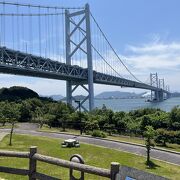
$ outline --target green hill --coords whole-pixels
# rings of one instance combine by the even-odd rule
[[[25,87],[15,86],[8,88],[1,88],[0,91],[0,100],[11,100],[9,101],[18,100],[23,100],[31,98],[39,98],[39,95],[35,92],[32,90]]]

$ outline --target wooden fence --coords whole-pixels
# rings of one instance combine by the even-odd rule
[[[95,175],[103,177],[106,177],[112,180],[115,180],[117,175],[119,172],[119,163],[113,162],[111,163],[111,167],[109,170],[107,169],[100,168],[83,164],[83,159],[78,155],[74,155],[71,159],[71,161],[69,161],[52,157],[43,155],[37,153],[37,147],[30,147],[30,152],[24,152],[4,151],[0,151],[0,156],[9,157],[24,158],[28,158],[29,160],[29,169],[22,169],[6,167],[0,166],[0,172],[1,172],[20,175],[29,176],[29,180],[34,180],[38,179],[43,180],[57,180],[58,178],[53,177],[37,172],[37,161],[39,161],[59,166],[66,168],[69,168],[70,174],[69,172],[70,178],[68,179],[72,180],[76,180],[76,179],[73,175],[73,170],[76,170],[81,172],[81,176],[78,180],[84,180],[84,173],[94,174]],[[73,157],[75,157],[74,160],[76,162],[73,162]]]

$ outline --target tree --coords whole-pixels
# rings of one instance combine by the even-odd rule
[[[88,119],[85,123],[85,131],[89,132],[87,131],[99,130],[100,129],[99,126],[98,121],[100,117],[101,116],[89,115]]]
[[[65,103],[59,102],[57,103],[52,103],[50,106],[49,113],[55,116],[54,122],[53,122],[55,126],[61,126],[63,130],[64,132],[66,127],[67,121],[68,121],[72,111],[73,110],[69,107],[71,106],[66,105]]]
[[[63,132],[64,131],[66,131],[66,126],[69,116],[67,109],[65,109],[62,111],[62,115],[59,120],[61,123]]]
[[[50,129],[51,128],[52,128],[53,123],[55,119],[55,115],[48,113],[46,115],[47,123]]]
[[[155,131],[152,126],[146,126],[145,129],[146,129],[144,133],[145,141],[147,152],[147,159],[146,164],[149,165],[150,165],[150,154],[151,146],[154,146],[153,140],[155,135]]]
[[[38,106],[33,115],[33,121],[38,123],[40,128],[42,128],[44,124],[46,124],[48,122],[47,115],[48,114],[44,114],[41,108],[39,107]]]
[[[22,102],[20,106],[20,122],[27,122],[31,120],[32,118],[32,114],[33,114],[31,110],[32,107],[30,103],[28,102],[30,101],[25,100],[23,101]]]
[[[164,146],[166,146],[166,142],[168,142],[169,136],[169,134],[167,130],[163,129],[158,129],[156,130],[157,134],[155,138],[155,142],[160,143]]]
[[[119,130],[126,129],[127,125],[127,122],[125,117],[127,117],[125,112],[122,111],[114,113],[112,120],[113,118],[113,124],[115,124],[115,125]]]
[[[141,124],[140,126],[141,130],[144,130],[142,131],[146,130],[146,126],[151,126],[152,124],[152,120],[150,116],[149,115],[146,115],[142,116]]]
[[[179,130],[180,128],[180,107],[178,106],[174,107],[171,111],[169,117],[170,115],[170,120],[169,129],[175,130]]]
[[[86,122],[88,118],[86,114],[82,112],[78,111],[80,112],[76,112],[78,113],[78,120],[80,127],[80,134],[82,135],[83,132],[85,128],[85,122]]]
[[[5,108],[4,108],[6,103],[8,102],[1,102],[0,105],[1,109],[0,107],[0,124],[1,122],[2,126],[5,126],[6,122],[8,121],[4,115],[5,115],[4,110],[5,112]]]
[[[14,124],[15,126],[16,121],[18,121],[20,117],[19,105],[14,103],[7,103],[4,108],[5,110],[3,111],[4,115],[4,116],[8,121],[11,125],[10,137],[9,142],[10,147],[12,144],[12,137],[14,129]]]
[[[112,134],[115,130],[115,125],[114,124],[110,124],[106,123],[103,127],[104,131],[106,131],[109,135],[110,137]]]

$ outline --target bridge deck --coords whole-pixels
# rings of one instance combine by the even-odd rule
[[[88,71],[86,68],[82,68],[78,66],[67,65],[63,63],[49,59],[32,55],[6,48],[7,47],[0,47],[0,72],[3,73],[19,75],[30,76],[35,77],[39,77],[51,79],[64,80],[70,80],[75,81],[81,83],[87,83],[88,77]],[[147,84],[134,81],[105,74],[94,71],[94,83],[101,84],[120,86],[124,87],[137,88],[146,89],[156,91],[162,91],[166,93],[168,93],[168,91],[163,90],[153,86],[151,86]]]

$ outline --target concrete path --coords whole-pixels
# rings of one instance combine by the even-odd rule
[[[146,149],[143,147],[134,145],[126,144],[118,142],[109,141],[101,139],[92,138],[88,137],[77,136],[73,135],[62,134],[54,133],[43,132],[39,132],[35,130],[19,129],[15,129],[15,131],[13,132],[20,134],[27,134],[37,136],[42,136],[47,137],[64,139],[73,138],[75,137],[81,142],[89,144],[96,145],[104,147],[118,150],[136,154],[146,156]],[[152,149],[151,152],[151,157],[154,158],[161,160],[178,165],[180,165],[180,155],[168,152],[166,152],[159,150]],[[0,130],[0,132],[6,132],[10,130]]]

